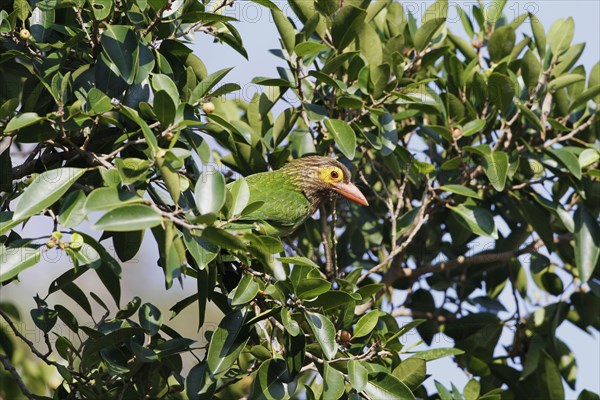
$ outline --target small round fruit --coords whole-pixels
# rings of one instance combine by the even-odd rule
[[[214,112],[215,110],[215,105],[211,102],[207,102],[202,104],[202,109],[205,113],[209,114]]]
[[[171,141],[174,137],[174,135],[171,131],[167,131],[167,132],[163,134],[163,136],[167,141]]]
[[[454,128],[452,131],[452,136],[454,140],[457,140],[461,138],[463,133],[461,129],[459,128]]]
[[[30,31],[25,28],[23,28],[19,33],[20,38],[25,41],[30,39],[31,35]]]

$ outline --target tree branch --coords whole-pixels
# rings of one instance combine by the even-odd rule
[[[0,355],[0,361],[3,365],[6,370],[12,375],[24,396],[30,400],[34,400],[35,398],[28,389],[18,372],[10,362],[9,358],[1,353]]]

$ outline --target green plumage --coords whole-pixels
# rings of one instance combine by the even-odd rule
[[[250,195],[249,204],[256,202],[263,202],[263,205],[257,210],[247,215],[247,218],[259,221],[263,221],[282,231],[295,229],[300,225],[312,214],[312,205],[295,182],[284,170],[277,171],[254,174],[246,178],[250,191]]]
[[[333,186],[323,180],[322,169],[335,168],[344,184],[350,184],[350,173],[346,167],[337,161],[328,157],[312,156],[293,160],[278,170],[254,174],[245,178],[250,194],[248,204],[259,202],[263,204],[257,209],[243,216],[243,218],[229,225],[231,229],[237,229],[251,222],[255,229],[265,234],[282,236],[290,233],[304,223],[319,207],[323,202],[337,195]]]

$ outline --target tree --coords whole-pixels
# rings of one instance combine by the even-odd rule
[[[268,0],[254,0],[271,13],[282,40],[277,54],[288,64],[276,77],[257,77],[252,81],[266,89],[248,102],[231,97],[240,87],[225,80],[230,69],[209,72],[188,46],[195,32],[205,34],[247,56],[233,18],[220,13],[231,2],[149,1],[3,1],[0,13],[0,120],[1,144],[0,283],[12,286],[25,268],[34,268],[44,252],[66,252],[75,266],[55,280],[30,315],[47,340],[47,351],[28,340],[15,324],[21,318],[9,302],[0,306],[1,394],[9,397],[51,394],[55,398],[285,398],[292,395],[309,398],[563,398],[565,384],[575,389],[577,364],[568,344],[555,335],[559,324],[570,323],[587,332],[600,326],[600,269],[598,106],[600,99],[600,62],[589,73],[577,63],[585,44],[572,44],[574,20],[561,18],[546,32],[535,15],[523,14],[510,21],[502,13],[506,1],[457,9],[467,35],[453,33],[445,26],[448,1],[436,1],[418,20],[395,1],[289,1],[293,20]],[[314,153],[338,157],[351,167],[372,205],[364,209],[338,200],[287,238],[271,237],[252,231],[232,233],[224,227],[261,204],[249,204],[243,182],[226,188],[231,172],[243,175],[280,168],[288,159]],[[167,290],[182,278],[197,280],[198,292],[170,307],[174,317],[186,307],[197,307],[200,329],[208,301],[218,305],[225,317],[205,341],[183,337],[172,329],[156,305],[121,297],[120,262],[133,258],[148,233],[157,241]],[[435,383],[435,394],[425,390],[427,362],[447,356],[473,377],[463,389]],[[63,382],[52,388],[42,375],[23,369],[14,346],[22,346],[61,375]],[[455,346],[417,352],[402,338],[414,327],[427,345],[438,333],[452,338]],[[34,238],[20,237],[20,226],[30,220],[51,218],[55,228]],[[74,312],[52,299],[58,290],[73,298],[95,323],[91,326],[80,323]],[[84,274],[97,274],[111,298],[83,292],[76,280]],[[102,212],[91,234],[81,230],[90,212]],[[52,332],[58,320],[74,332],[74,337]],[[196,358],[190,371],[182,370],[182,357]],[[93,316],[90,298],[107,311]],[[507,347],[499,343],[501,334],[513,338]],[[294,105],[283,100],[285,93],[298,97]],[[105,249],[112,240],[116,258]],[[585,390],[579,398],[599,398]],[[58,335],[54,347],[47,338]]]

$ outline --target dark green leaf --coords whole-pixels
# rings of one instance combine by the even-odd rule
[[[449,209],[457,215],[466,228],[475,234],[494,238],[498,237],[497,229],[492,215],[489,211],[479,207],[458,205],[460,206],[449,206]]]
[[[17,220],[21,220],[31,216],[41,211],[50,206],[60,199],[76,180],[80,178],[86,171],[85,169],[75,168],[59,168],[47,171],[39,175],[20,197],[20,201],[15,208],[13,218]]]
[[[422,359],[426,361],[430,361],[449,356],[459,355],[464,354],[463,350],[455,348],[439,348],[435,349],[427,350],[416,353],[411,357]]]
[[[369,379],[364,391],[371,399],[407,400],[415,399],[415,397],[408,387],[394,376],[383,372],[373,373],[369,374]]]
[[[336,119],[325,119],[325,125],[335,141],[339,148],[346,157],[351,160],[354,158],[356,147],[356,135],[352,128],[344,121]]]
[[[354,332],[354,337],[360,337],[365,336],[371,333],[378,323],[380,312],[379,310],[372,310],[361,317],[358,321],[355,327]]]
[[[148,331],[150,335],[154,335],[158,333],[162,324],[162,317],[161,313],[159,309],[150,303],[146,303],[141,306],[138,313],[138,316],[141,327]]]
[[[207,355],[207,361],[209,370],[212,376],[218,377],[227,372],[231,366],[235,363],[249,338],[247,330],[244,326],[245,313],[241,311],[234,311],[224,317],[211,337]]]
[[[411,357],[403,361],[393,370],[392,374],[413,391],[422,384],[426,377],[426,362],[424,359]]]
[[[600,228],[596,219],[585,207],[581,206],[576,210],[574,218],[575,222],[575,259],[579,274],[579,279],[584,283],[588,281],[592,275],[600,257]]]
[[[137,231],[158,226],[162,221],[162,216],[156,211],[148,206],[139,204],[135,204],[118,208],[108,212],[97,221],[92,227],[98,230],[125,232]]]
[[[225,203],[226,197],[225,181],[223,175],[217,170],[212,170],[208,171],[203,171],[199,176],[194,189],[194,196],[196,205],[200,214],[216,213],[222,208]]]
[[[328,360],[332,360],[337,352],[337,343],[335,337],[335,328],[331,321],[328,318],[321,314],[306,311],[305,314],[307,322],[320,346],[324,356]]]

